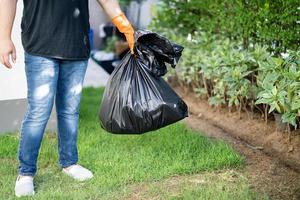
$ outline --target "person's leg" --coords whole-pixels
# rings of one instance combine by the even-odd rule
[[[77,141],[79,110],[81,96],[81,92],[84,78],[87,66],[87,60],[83,60],[81,61],[62,61],[59,70],[59,74],[57,86],[56,100],[56,107],[58,126],[58,140],[59,158],[59,162],[62,168],[65,168],[72,165],[76,164],[78,160]]]
[[[87,66],[87,59],[82,61],[62,61],[60,66],[59,73],[57,88],[56,99],[56,107],[58,123],[58,138],[59,160],[60,164],[63,169],[63,172],[77,180],[82,181],[92,178],[93,176],[92,172],[85,168],[77,164],[78,160],[77,142],[79,111],[82,87]]]
[[[36,164],[39,150],[44,131],[52,109],[55,93],[58,74],[58,62],[55,60],[37,56],[35,56],[25,53],[25,69],[27,81],[27,100],[28,104],[26,113],[22,122],[20,131],[21,133],[20,137],[18,154],[19,162],[19,175],[16,181],[15,189],[15,193],[17,197],[32,195],[34,194],[33,177],[35,174],[37,169]]]
[[[19,174],[25,176],[34,176],[36,172],[36,164],[39,150],[44,131],[52,109],[55,95],[57,79],[58,75],[58,68],[59,64],[56,60],[32,55],[25,53],[25,67],[27,82],[27,98],[28,104],[26,113],[22,123],[20,132],[21,132],[18,155],[19,161]]]

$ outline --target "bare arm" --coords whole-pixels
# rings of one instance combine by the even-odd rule
[[[16,12],[17,0],[0,0],[0,62],[6,66],[6,67],[11,68],[12,66],[10,62],[10,55],[11,57],[13,62],[15,62],[16,58],[16,51],[13,43],[11,39],[11,34],[14,20]]]
[[[106,13],[110,18],[111,19],[112,19],[117,16],[123,13],[122,12],[122,11],[120,7],[119,2],[118,0],[97,0],[98,2],[102,7]]]
[[[120,7],[119,2],[118,0],[97,0],[98,2],[104,10],[108,16],[109,16],[111,20],[112,19],[117,16],[123,13],[122,12],[122,11]]]

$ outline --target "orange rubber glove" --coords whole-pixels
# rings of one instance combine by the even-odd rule
[[[124,34],[128,43],[131,53],[132,54],[134,54],[134,49],[133,51],[134,45],[134,30],[130,23],[126,17],[124,13],[122,13],[112,18],[112,23],[117,27],[120,32]]]
[[[133,51],[134,45],[134,30],[131,25],[131,24],[126,17],[122,11],[120,7],[119,2],[118,0],[98,0],[99,3],[110,18],[111,19],[113,24],[117,27],[120,32],[124,34],[128,43],[131,53],[134,54],[134,49]]]

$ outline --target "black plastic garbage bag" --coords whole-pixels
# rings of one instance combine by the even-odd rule
[[[148,31],[137,31],[136,36],[135,55],[127,54],[113,72],[110,77],[107,84],[101,104],[99,115],[100,123],[101,127],[111,133],[124,134],[139,134],[158,129],[170,124],[178,121],[188,116],[188,109],[185,103],[160,76],[164,75],[167,71],[165,62],[169,63],[173,67],[175,67],[181,55],[183,47],[171,42],[167,39],[155,33]]]

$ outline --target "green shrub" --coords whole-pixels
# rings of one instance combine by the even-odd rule
[[[228,38],[209,34],[205,32],[197,32],[187,37],[165,29],[161,29],[164,35],[181,44],[185,47],[181,60],[176,70],[170,71],[172,75],[177,75],[180,81],[191,87],[198,96],[203,97],[207,97],[210,104],[214,106],[221,106],[236,107],[239,112],[243,109],[247,111],[250,107],[252,111],[256,105],[264,104],[263,108],[268,109],[269,113],[274,112],[282,114],[282,121],[287,122],[296,127],[298,119],[300,115],[300,51],[290,51],[283,57],[276,57],[267,51],[267,47],[258,45],[254,47],[246,49],[242,49],[243,41],[230,41]]]
[[[274,112],[282,114],[282,121],[287,122],[296,127],[300,116],[300,55],[299,50],[300,42],[299,31],[300,33],[299,17],[300,8],[298,0],[255,0],[251,1],[235,0],[162,0],[154,10],[154,20],[150,27],[154,30],[163,33],[172,40],[183,45],[185,49],[179,67],[170,74],[177,75],[181,82],[190,86],[199,97],[206,97],[212,106],[221,106],[236,107],[239,111],[256,108],[265,114],[265,118],[270,113]]]
[[[282,114],[282,121],[287,122],[291,124],[296,127],[297,125],[297,119],[300,115],[300,52],[290,52],[290,54],[287,58],[283,59],[278,58],[274,58],[259,68],[258,84],[260,89],[256,103],[261,105],[261,103],[266,104],[270,106],[269,112],[275,111],[278,113]]]
[[[282,114],[282,121],[291,124],[296,127],[300,116],[300,61],[299,16],[300,8],[297,0],[277,0],[273,1],[265,0],[244,1],[240,0],[181,0],[162,0],[154,11],[155,16],[150,28],[163,33],[172,40],[185,46],[179,67],[170,74],[177,75],[181,82],[191,87],[198,96],[207,98],[210,104],[214,106],[221,106],[236,107],[238,111],[257,108],[263,112],[267,119],[268,113],[274,112]]]
[[[300,6],[298,0],[254,0],[250,1],[238,0],[177,0],[162,0],[156,11],[155,23],[158,28],[162,26],[171,29],[175,29],[184,35],[199,30],[215,34],[220,34],[234,40],[239,40],[243,42],[243,47],[247,48],[252,44],[260,43],[268,46],[268,50],[278,54],[288,49],[297,50],[300,44],[300,39],[299,35],[300,31],[299,18]]]

